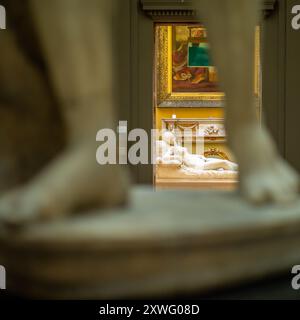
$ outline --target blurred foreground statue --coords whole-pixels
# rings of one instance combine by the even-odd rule
[[[264,206],[253,208],[237,194],[193,191],[178,191],[156,192],[141,188],[131,191],[132,202],[130,207],[94,214],[76,215],[69,219],[57,219],[44,224],[37,221],[71,213],[79,209],[115,206],[126,203],[128,185],[126,174],[116,165],[99,166],[95,158],[95,137],[98,129],[114,127],[114,101],[112,83],[113,66],[112,37],[115,0],[8,0],[2,2],[15,18],[15,23],[0,35],[1,45],[0,76],[0,141],[1,145],[0,166],[0,187],[5,193],[0,200],[0,262],[7,270],[7,288],[15,293],[40,298],[104,298],[148,296],[206,290],[286,270],[299,263],[300,227],[299,199],[283,213],[279,206]],[[258,0],[200,0],[195,2],[208,28],[215,60],[227,99],[226,123],[230,146],[238,160],[241,176],[241,192],[251,202],[291,202],[297,198],[298,180],[296,173],[280,158],[272,141],[264,127],[260,127],[256,120],[253,95],[252,62],[254,47],[253,35],[258,16]],[[2,227],[28,224],[19,233]],[[189,165],[196,160],[184,152]]]
[[[1,127],[1,142],[3,146],[1,165],[2,189],[6,188],[14,175],[26,170],[25,175],[15,180],[16,188],[4,195],[0,201],[1,221],[8,225],[22,224],[37,219],[44,219],[72,212],[79,208],[113,206],[124,203],[126,199],[127,181],[125,173],[116,165],[98,166],[95,159],[95,136],[99,129],[113,127],[114,113],[114,103],[112,82],[113,66],[112,38],[115,1],[97,0],[36,0],[20,1],[7,1],[7,9],[15,10],[16,22],[14,35],[10,30],[1,34],[0,85],[1,122],[4,118],[7,124]],[[272,140],[264,127],[260,127],[256,119],[253,94],[253,74],[254,30],[258,20],[259,0],[199,0],[194,3],[203,15],[203,20],[208,30],[213,49],[213,55],[226,95],[226,124],[230,147],[238,160],[241,176],[241,191],[246,198],[254,202],[290,202],[298,196],[298,176],[279,156]],[[18,9],[28,13],[26,22],[18,19]]]
[[[26,182],[4,195],[0,203],[1,220],[8,224],[26,223],[35,219],[43,219],[60,215],[82,208],[114,206],[126,202],[127,181],[125,172],[121,172],[118,166],[99,166],[95,159],[97,131],[102,128],[113,128],[114,102],[112,88],[112,23],[115,1],[92,0],[86,1],[78,0],[14,1],[7,3],[8,12],[15,12],[16,22],[14,35],[9,32],[1,33],[1,46],[4,50],[0,64],[0,91],[1,105],[9,109],[11,103],[15,109],[14,117],[20,117],[10,124],[11,128],[1,128],[1,139],[8,150],[10,145],[9,130],[13,136],[15,130],[21,136],[6,162],[18,161],[18,167],[6,168],[15,174],[16,169],[20,172],[27,170],[26,166],[28,161],[35,175],[26,177]],[[25,160],[23,153],[19,154],[18,148],[27,150]],[[23,21],[18,20],[18,15],[22,11]],[[12,177],[7,173],[7,180]],[[25,11],[29,16],[27,22]],[[36,36],[35,42],[31,39]]]
[[[255,27],[258,23],[261,0],[195,0],[195,5],[203,15],[203,21],[208,29],[208,33],[212,47],[212,52],[215,65],[217,66],[222,88],[226,94],[226,113],[225,122],[230,147],[235,155],[239,165],[240,175],[240,188],[244,196],[252,202],[259,203],[270,201],[279,203],[293,201],[298,195],[298,178],[296,173],[281,159],[271,138],[265,127],[260,125],[257,120],[253,94],[254,90],[253,86],[254,80],[253,67],[254,37]]]

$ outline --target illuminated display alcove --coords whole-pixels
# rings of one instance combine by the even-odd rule
[[[165,151],[157,150],[157,161],[154,172],[155,185],[160,188],[171,188],[176,187],[187,188],[224,189],[234,189],[238,181],[238,172],[232,169],[231,163],[235,161],[234,157],[226,145],[226,134],[224,126],[224,101],[225,95],[220,89],[217,70],[213,63],[210,52],[209,35],[204,25],[192,23],[186,24],[181,23],[155,24],[155,48],[154,71],[155,86],[154,97],[154,128],[173,133],[176,143],[168,143]],[[260,30],[258,26],[255,33],[254,72],[254,93],[257,103],[257,115],[260,119],[261,113],[260,101],[261,93],[260,42]],[[156,140],[164,141],[164,136],[160,134]],[[211,164],[203,167],[203,161]],[[182,134],[187,130],[189,134]],[[181,153],[178,159],[178,152]],[[179,161],[170,161],[175,159]],[[168,155],[167,159],[164,155]]]

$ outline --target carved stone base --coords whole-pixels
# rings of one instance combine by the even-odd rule
[[[33,225],[22,231],[6,234],[1,229],[0,254],[0,263],[7,267],[7,288],[17,294],[26,296],[42,298],[110,298],[123,297],[158,296],[195,291],[199,292],[266,276],[284,270],[289,274],[293,264],[300,264],[300,201],[291,207],[281,208],[270,206],[256,208],[245,202],[236,193],[220,192],[177,191],[154,192],[149,189],[139,188],[132,191],[132,202],[129,208],[99,212],[74,216],[50,223]]]

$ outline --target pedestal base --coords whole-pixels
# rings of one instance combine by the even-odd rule
[[[289,274],[293,264],[300,264],[300,201],[289,207],[278,207],[274,206],[254,207],[243,200],[235,193],[223,192],[175,191],[163,191],[155,192],[147,188],[133,189],[129,208],[102,211],[74,216],[49,223],[33,225],[17,233],[5,234],[1,230],[0,253],[0,263],[6,267],[7,275],[7,288],[17,294],[41,298],[122,298],[156,296],[179,293],[199,292],[227,285],[263,277],[286,269]]]

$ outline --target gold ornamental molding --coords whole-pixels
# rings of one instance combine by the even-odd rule
[[[202,142],[203,138],[206,143],[226,143],[226,133],[224,123],[224,118],[166,118],[162,120],[162,129],[174,132],[178,139],[181,139],[182,134],[185,130],[189,130],[191,134],[190,140],[195,141],[200,139]]]
[[[204,152],[204,156],[208,158],[214,157],[212,158],[218,158],[226,160],[230,160],[227,154],[224,152],[216,148],[210,148],[209,150]]]

